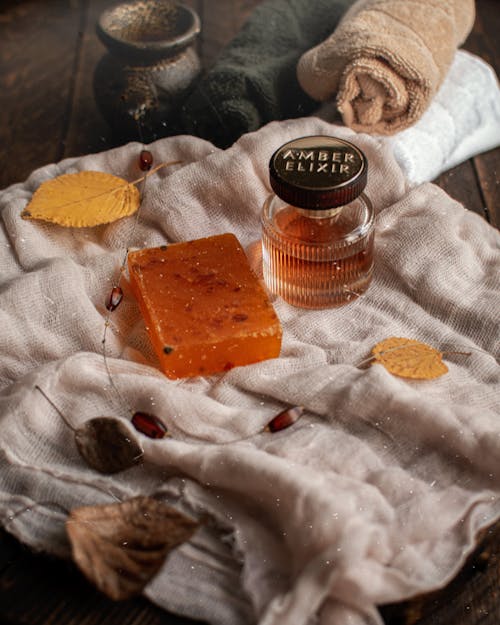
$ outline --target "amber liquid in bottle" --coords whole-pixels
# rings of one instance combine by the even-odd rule
[[[314,309],[343,305],[357,298],[367,289],[372,277],[373,265],[373,210],[367,198],[362,195],[346,206],[328,210],[310,210],[288,205],[275,195],[271,195],[265,203],[262,219],[263,231],[263,268],[265,282],[270,290],[295,306]]]

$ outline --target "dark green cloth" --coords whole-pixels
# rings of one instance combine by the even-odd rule
[[[242,29],[220,55],[214,66],[197,82],[181,109],[181,131],[207,139],[221,147],[228,147],[243,134],[257,129],[269,121],[300,117],[310,114],[318,105],[300,88],[296,75],[296,65],[301,55],[330,35],[353,0],[267,0],[256,8]]]

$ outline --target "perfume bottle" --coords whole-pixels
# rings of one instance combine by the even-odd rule
[[[262,214],[262,239],[264,280],[269,290],[294,306],[313,309],[340,306],[356,299],[369,287],[373,270],[374,214],[371,202],[363,192],[367,181],[368,164],[364,153],[350,142],[327,136],[309,136],[290,141],[278,149],[271,158],[269,166],[271,186],[274,192],[265,201]]]

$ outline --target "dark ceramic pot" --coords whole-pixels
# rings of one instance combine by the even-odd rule
[[[97,23],[97,34],[109,51],[97,65],[94,76],[94,92],[99,109],[114,131],[124,140],[138,139],[147,142],[175,132],[176,112],[202,67],[194,45],[200,30],[200,21],[196,12],[189,8],[166,0],[137,0],[116,6],[102,13]]]

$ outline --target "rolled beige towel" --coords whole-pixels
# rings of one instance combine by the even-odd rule
[[[330,37],[304,54],[299,61],[297,71],[299,83],[306,93],[320,102],[335,97],[345,124],[358,131],[380,134],[392,134],[410,126],[421,117],[446,76],[457,48],[465,41],[473,26],[475,15],[474,0],[358,0],[353,5]]]

